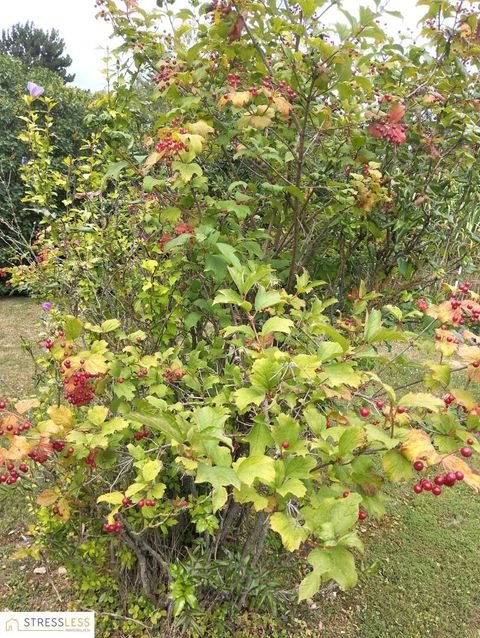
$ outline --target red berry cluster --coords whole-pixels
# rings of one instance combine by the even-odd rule
[[[148,374],[148,369],[144,368],[142,368],[142,369],[136,372],[136,377],[139,378],[146,377]]]
[[[369,132],[373,137],[385,139],[396,145],[403,145],[406,141],[406,134],[407,126],[399,123],[390,123],[385,119],[369,125]]]
[[[136,440],[143,440],[141,439],[146,438],[151,434],[146,430],[144,429],[140,431],[135,433],[133,437]]]
[[[118,534],[121,532],[122,528],[122,523],[119,521],[114,521],[116,522],[112,524],[107,524],[106,522],[103,526],[104,531],[108,533],[114,533]]]
[[[235,73],[229,73],[227,76],[227,81],[230,87],[233,88],[238,88],[241,82],[240,75]]]
[[[28,453],[28,457],[40,464],[42,464],[46,462],[48,457],[48,455],[45,451],[37,450],[33,449],[35,450],[30,450]]]
[[[186,371],[182,369],[178,369],[174,370],[169,368],[165,372],[165,377],[168,383],[172,384],[176,381],[181,379],[186,373]]]
[[[29,467],[25,463],[21,463],[16,470],[14,463],[8,462],[5,466],[7,471],[0,473],[0,484],[4,484],[9,486],[15,484],[22,476],[17,472],[21,472],[25,473],[29,471]]]
[[[97,451],[96,449],[91,451],[85,459],[85,463],[93,469],[97,468],[97,464],[95,458]]]
[[[136,503],[137,507],[141,508],[146,506],[149,507],[154,507],[157,505],[156,504],[155,500],[151,499],[142,499]]]
[[[459,481],[464,481],[464,473],[458,470],[456,471],[450,471],[444,474],[435,475],[432,480],[424,476],[420,481],[413,486],[413,490],[417,495],[425,491],[429,491],[436,496],[439,496],[442,492],[442,486],[452,487]],[[414,469],[419,472],[423,471],[425,467],[423,461],[418,460],[413,463]]]
[[[170,86],[172,79],[177,84],[178,82],[177,77],[179,72],[183,71],[184,67],[182,64],[178,64],[175,59],[168,58],[165,63],[160,66],[159,71],[154,77],[153,80],[158,86],[159,90],[162,91],[166,90]]]
[[[64,397],[71,405],[78,406],[88,405],[93,399],[95,395],[94,389],[92,385],[92,379],[96,379],[99,375],[88,373],[82,366],[80,369],[74,372],[72,376],[64,380],[64,386],[65,390]]]
[[[167,167],[171,166],[173,159],[178,156],[181,152],[188,151],[188,145],[182,141],[174,138],[172,132],[167,132],[162,140],[159,141],[155,146],[155,151],[160,154],[162,159]]]

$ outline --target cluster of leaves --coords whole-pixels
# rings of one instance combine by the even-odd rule
[[[50,137],[56,149],[49,155],[51,164],[57,168],[61,167],[63,158],[77,153],[81,145],[82,139],[87,133],[83,120],[89,98],[87,93],[78,89],[64,87],[60,77],[51,71],[40,67],[30,70],[21,60],[2,54],[0,58],[0,96],[2,103],[0,117],[3,133],[0,143],[0,264],[5,267],[15,260],[30,261],[33,257],[31,247],[36,227],[44,214],[44,210],[34,202],[30,200],[27,206],[22,202],[25,192],[21,176],[21,167],[36,154],[37,149],[19,139],[23,126],[21,119],[28,113],[28,106],[25,102],[27,81],[35,81],[44,87],[47,94],[55,95],[55,120],[51,122]],[[38,112],[39,123],[43,122],[42,112]]]
[[[451,72],[459,57],[477,49],[476,36],[465,31],[473,16],[433,3],[453,30],[434,30],[440,54],[430,60],[425,49],[394,47],[376,23],[376,13],[363,9],[333,36],[317,17],[322,1],[280,6],[247,1],[167,11],[175,33],[158,42],[155,17],[129,2],[125,11],[110,0],[96,1],[121,37],[116,91],[97,99],[91,121],[98,131],[61,172],[50,167],[51,99],[38,98],[26,119],[25,141],[35,146],[37,158],[23,167],[28,199],[46,211],[32,264],[15,269],[13,282],[50,301],[39,366],[45,374],[37,398],[24,402],[4,401],[1,454],[9,489],[20,489],[29,481],[19,464],[38,467],[40,523],[32,551],[51,547],[52,525],[64,553],[108,562],[120,598],[136,582],[162,622],[195,629],[213,600],[227,602],[231,613],[259,601],[271,607],[275,594],[261,585],[262,553],[274,543],[305,557],[312,570],[300,577],[298,599],[310,598],[330,579],[347,589],[356,583],[355,559],[363,550],[357,527],[383,511],[383,483],[412,479],[421,461],[425,486],[432,471],[453,472],[479,493],[480,477],[466,460],[480,449],[478,396],[455,385],[456,373],[467,370],[470,384],[478,384],[478,296],[465,284],[438,306],[419,301],[419,310],[404,312],[361,284],[356,292],[337,298],[316,294],[325,281],[311,279],[304,265],[339,275],[340,292],[366,268],[369,280],[394,281],[400,257],[405,276],[415,267],[411,246],[421,241],[423,261],[438,253],[438,231],[452,202],[470,197],[459,185],[467,172],[474,176],[476,157],[469,158],[469,145],[477,143],[469,78]],[[421,393],[386,383],[388,371],[401,363],[413,342],[427,350]],[[385,357],[395,341],[408,342],[398,356]],[[441,161],[421,137],[431,130]],[[412,197],[421,187],[425,200],[412,207]],[[407,332],[416,319],[423,322],[420,334]],[[39,121],[36,105],[47,113]]]

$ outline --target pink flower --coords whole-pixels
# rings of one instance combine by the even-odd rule
[[[43,87],[32,82],[28,82],[27,85],[27,89],[30,95],[30,96],[35,98],[39,97],[44,94],[44,89]]]

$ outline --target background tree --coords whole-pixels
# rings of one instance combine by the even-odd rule
[[[73,82],[75,75],[66,72],[72,61],[71,57],[65,53],[65,43],[56,29],[45,31],[34,26],[33,22],[26,22],[25,24],[17,23],[7,30],[3,30],[0,42],[0,52],[19,59],[30,69],[34,67],[44,67],[60,75],[65,82]]]

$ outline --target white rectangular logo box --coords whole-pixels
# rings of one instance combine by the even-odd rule
[[[95,638],[95,617],[94,612],[0,612],[0,638],[61,638],[67,636],[71,638]]]

